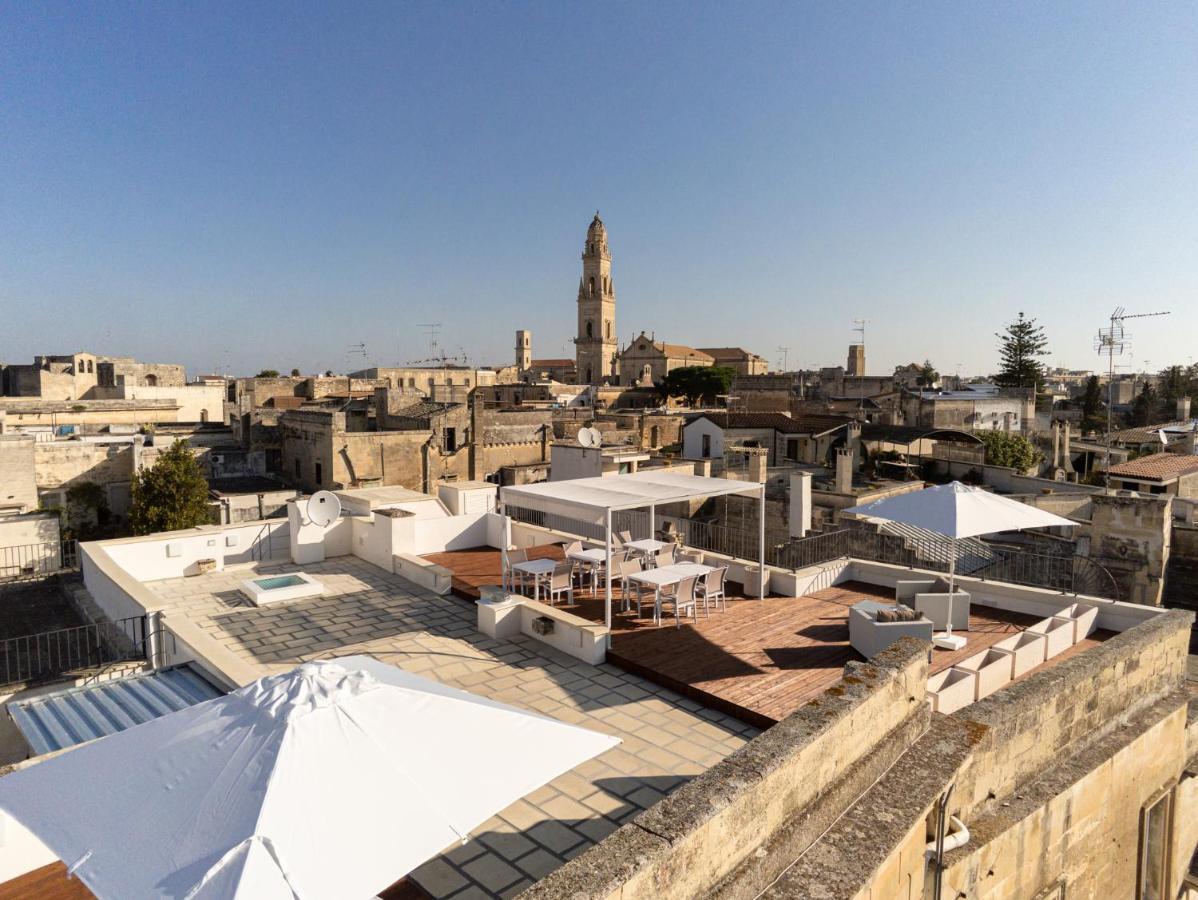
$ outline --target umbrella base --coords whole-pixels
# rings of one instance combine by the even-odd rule
[[[948,650],[960,650],[967,644],[967,640],[964,636],[953,634],[943,633],[933,636],[932,642],[935,647]]]

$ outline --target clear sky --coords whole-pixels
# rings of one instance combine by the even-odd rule
[[[190,371],[360,367],[348,346],[365,342],[370,365],[388,365],[429,355],[418,323],[442,323],[441,349],[479,364],[510,361],[516,327],[532,328],[536,356],[570,356],[582,241],[596,207],[608,223],[621,340],[643,329],[680,344],[745,346],[777,363],[786,345],[791,368],[843,363],[854,317],[867,318],[870,372],[928,356],[942,371],[987,372],[996,364],[995,333],[1021,309],[1041,319],[1058,365],[1094,368],[1093,335],[1113,306],[1174,312],[1134,327],[1136,369],[1192,359],[1198,331],[1198,8],[1188,3],[711,4],[621,3],[144,3],[41,4],[0,2],[0,361],[81,350],[185,363]]]

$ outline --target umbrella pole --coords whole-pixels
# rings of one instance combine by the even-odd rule
[[[612,512],[609,507],[606,512],[605,597],[605,624],[608,630],[607,639],[607,645],[610,650],[611,638],[612,612],[611,608],[612,598]]]

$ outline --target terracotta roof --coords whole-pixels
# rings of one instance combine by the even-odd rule
[[[668,357],[689,358],[696,358],[703,357],[714,362],[714,358],[702,351],[683,345],[679,345],[663,343],[656,344]]]
[[[572,367],[577,363],[572,359],[534,359],[530,361],[532,367],[547,368],[561,368]]]
[[[698,348],[700,352],[704,353],[718,360],[730,359],[737,360],[754,358],[756,355],[742,348],[736,347],[721,347],[719,348]]]
[[[1173,453],[1155,453],[1138,458],[1111,468],[1108,473],[1113,476],[1142,480],[1163,481],[1184,475],[1198,473],[1198,456]]]
[[[1175,428],[1187,425],[1186,421],[1172,421],[1146,426],[1135,427],[1110,433],[1112,442],[1131,443],[1145,443],[1160,439],[1158,435],[1160,430],[1168,428]]]

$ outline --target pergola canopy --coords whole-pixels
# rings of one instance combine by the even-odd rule
[[[758,483],[708,477],[652,469],[646,471],[618,475],[590,477],[501,488],[501,500],[505,506],[525,507],[566,516],[602,521],[607,511],[626,510],[733,494],[760,494],[762,486]]]

